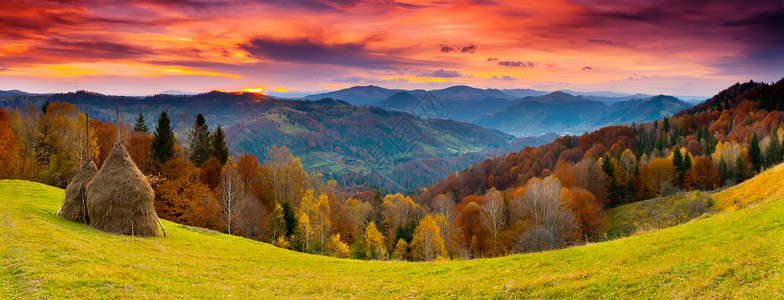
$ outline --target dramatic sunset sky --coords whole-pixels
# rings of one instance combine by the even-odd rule
[[[784,78],[784,1],[634,1],[628,0],[608,1],[588,0],[506,1],[476,0],[399,2],[391,0],[366,1],[238,0],[81,0],[37,1],[1,0],[0,5],[0,90],[16,89],[32,92],[62,92],[82,89],[111,94],[141,95],[170,90],[198,91],[260,88],[267,90],[320,91],[369,84],[392,88],[417,88],[432,89],[462,84],[486,88],[529,88],[541,90],[614,91],[710,96],[732,83],[751,79],[768,82]]]

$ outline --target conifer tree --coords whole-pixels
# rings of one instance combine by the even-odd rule
[[[154,133],[151,146],[152,150],[152,156],[155,162],[162,164],[174,157],[176,140],[167,113],[163,110],[158,120],[158,124]]]
[[[147,133],[149,132],[149,128],[145,125],[145,120],[142,113],[140,112],[138,117],[134,125],[134,131],[140,133]]]
[[[761,156],[761,151],[758,138],[756,132],[754,132],[749,143],[748,153],[755,172],[759,171],[762,163]]]
[[[683,185],[684,175],[684,158],[680,150],[676,148],[673,152],[672,157],[672,162],[677,172],[677,177],[676,179],[679,186]]]
[[[200,113],[197,117],[193,127],[190,133],[191,142],[190,145],[190,155],[189,160],[197,166],[199,166],[210,157],[209,153],[210,149],[210,138],[209,140],[210,133],[204,116]]]
[[[741,156],[738,156],[736,160],[736,170],[734,175],[736,176],[735,179],[738,184],[746,179],[746,174],[744,166],[744,162]]]
[[[778,126],[772,126],[771,131],[769,138],[769,143],[765,153],[766,161],[766,165],[771,166],[777,163],[781,160],[781,156],[779,154],[780,150],[779,149],[780,145],[778,137]]]
[[[220,125],[219,124],[210,137],[210,151],[212,156],[219,160],[221,164],[225,164],[228,160],[229,155],[229,151],[226,145],[225,139],[225,135]]]

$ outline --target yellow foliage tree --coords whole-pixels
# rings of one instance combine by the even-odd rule
[[[403,238],[399,239],[392,254],[392,259],[397,260],[405,260],[408,255],[408,244]]]
[[[412,255],[414,259],[419,260],[429,261],[441,256],[446,256],[447,254],[442,237],[441,236],[440,228],[432,214],[428,214],[425,218],[421,220],[415,230],[411,244]]]
[[[328,197],[324,192],[319,197],[318,201],[315,206],[314,212],[315,216],[314,220],[316,224],[315,229],[317,235],[319,236],[321,244],[324,245],[325,236],[329,235],[331,227],[330,217],[330,203]]]
[[[327,248],[329,255],[339,258],[347,258],[350,254],[349,246],[340,239],[340,233],[335,233],[337,234],[332,235],[329,242]]]
[[[303,252],[310,248],[310,241],[312,237],[312,230],[310,224],[310,220],[307,214],[303,213],[299,213],[297,220],[298,233],[299,233],[302,240],[302,250]]]
[[[374,222],[370,222],[366,228],[363,236],[368,248],[367,256],[371,258],[382,259],[387,258],[387,250],[385,245],[386,239],[383,234],[377,230],[376,226]]]

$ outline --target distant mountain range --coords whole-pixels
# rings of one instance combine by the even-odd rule
[[[45,95],[52,95],[50,94],[44,94],[28,93],[23,91],[17,90],[0,90],[0,97],[7,96],[26,96]]]
[[[580,134],[610,125],[638,123],[662,118],[676,113],[692,106],[674,97],[661,95],[643,99],[634,99],[615,102],[610,105],[581,96],[575,96],[562,92],[556,92],[540,97],[529,97],[514,101],[511,105],[495,111],[489,112],[471,120],[472,123],[488,128],[498,129],[519,136],[539,135],[549,132],[556,132],[560,134]]]
[[[340,99],[355,105],[373,106],[391,110],[406,111],[423,117],[444,118],[476,124],[484,127],[501,130],[519,137],[526,136],[536,136],[549,132],[561,134],[578,134],[608,125],[649,121],[673,114],[693,105],[671,96],[638,94],[627,94],[611,92],[585,92],[559,91],[551,93],[527,89],[480,89],[467,86],[456,86],[433,91],[388,89],[375,86],[358,86],[337,91],[307,96],[305,99],[314,100],[326,98]]]

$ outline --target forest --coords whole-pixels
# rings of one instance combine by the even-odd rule
[[[361,259],[429,260],[482,258],[555,249],[601,240],[600,232],[607,226],[606,211],[619,205],[690,190],[710,190],[738,183],[784,160],[784,113],[781,106],[784,80],[771,85],[752,82],[734,85],[697,107],[654,122],[612,126],[578,136],[565,136],[538,147],[527,147],[517,152],[493,157],[451,174],[433,185],[406,193],[392,193],[367,185],[349,188],[319,173],[305,171],[300,160],[286,146],[272,146],[262,160],[251,154],[230,155],[225,133],[220,126],[211,129],[203,114],[196,115],[188,132],[176,139],[167,111],[161,111],[152,131],[141,113],[134,123],[112,123],[89,119],[77,106],[63,101],[0,110],[0,178],[26,179],[64,188],[78,166],[89,158],[100,167],[118,136],[126,146],[133,159],[155,190],[155,207],[160,217],[178,223],[236,235],[303,252]]]

